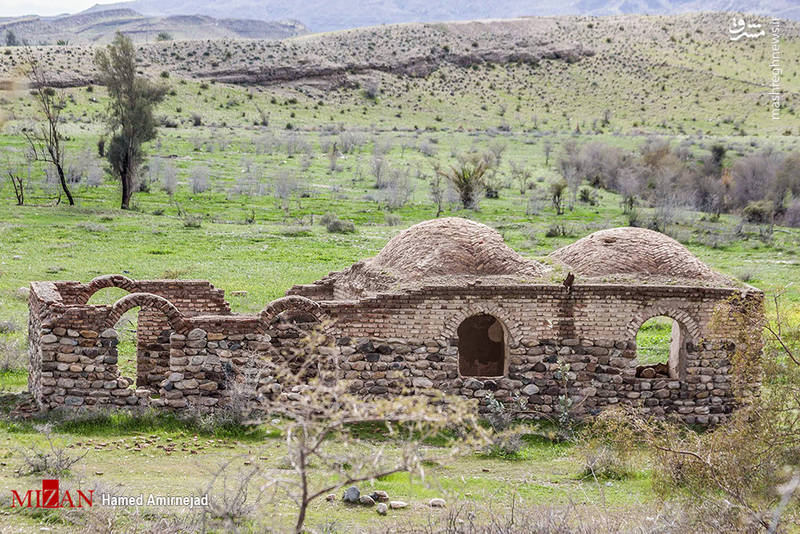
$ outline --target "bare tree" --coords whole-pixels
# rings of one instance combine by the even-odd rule
[[[437,219],[442,213],[445,194],[445,185],[442,179],[443,178],[442,174],[438,172],[434,172],[430,180],[429,186],[430,190],[430,195],[437,209],[436,215]]]
[[[74,200],[68,186],[65,171],[65,154],[64,137],[61,131],[60,116],[66,105],[66,98],[63,91],[58,91],[54,88],[47,71],[30,47],[25,46],[25,52],[26,72],[34,95],[38,111],[44,121],[32,129],[27,129],[23,131],[31,150],[34,160],[50,164],[55,168],[61,187],[67,198],[70,206],[74,205]]]
[[[386,186],[386,177],[388,170],[388,164],[385,158],[381,155],[374,155],[371,161],[371,167],[372,173],[375,179],[375,188],[381,189]]]
[[[286,216],[288,217],[290,213],[290,202],[292,194],[298,190],[298,182],[294,175],[285,169],[281,169],[275,177],[273,187],[273,193],[275,197],[281,201],[281,206],[284,211]]]
[[[532,175],[532,172],[522,164],[512,160],[510,163],[512,179],[518,183],[520,194],[524,195],[529,186]]]
[[[318,330],[311,330],[302,345],[290,353],[270,355],[269,360],[261,362],[270,369],[263,376],[269,383],[259,382],[258,392],[264,392],[260,404],[266,413],[282,416],[289,421],[285,431],[288,461],[292,475],[271,474],[269,485],[279,488],[297,505],[294,533],[303,532],[308,508],[313,501],[343,487],[400,472],[420,473],[426,457],[426,448],[422,446],[424,440],[440,433],[447,428],[461,428],[464,438],[453,444],[451,454],[466,452],[479,439],[485,439],[485,433],[478,425],[475,401],[446,396],[432,389],[422,394],[370,399],[352,392],[350,381],[343,378],[331,340]],[[400,446],[400,454],[389,454],[383,446],[365,442],[354,429],[355,425],[382,425]],[[330,438],[336,436],[338,445],[332,448]]]
[[[382,193],[383,200],[390,211],[401,207],[407,204],[410,200],[414,190],[414,185],[410,178],[407,169],[397,168],[392,167],[389,171]]]
[[[18,172],[13,169],[9,168],[6,170],[13,187],[16,200],[18,206],[24,205],[24,198],[25,188],[24,177]]]
[[[764,199],[775,180],[776,173],[779,167],[780,162],[776,154],[764,152],[760,154],[753,155],[738,159],[731,168],[732,182],[732,195],[737,207],[743,207],[750,203]]]
[[[559,170],[568,187],[570,194],[570,210],[575,203],[579,187],[583,179],[583,162],[580,155],[580,148],[574,140],[568,140],[562,147],[562,152],[558,159],[558,164]]]
[[[549,167],[549,158],[551,154],[553,149],[553,145],[551,141],[550,140],[546,140],[543,144],[543,150],[546,158],[546,162],[545,165]]]
[[[488,148],[487,160],[491,159],[490,160],[490,166],[497,168],[499,168],[502,162],[502,158],[507,148],[507,142],[500,140],[496,140],[489,143]]]
[[[632,213],[636,203],[636,199],[642,188],[642,177],[645,171],[641,166],[633,165],[622,170],[618,179],[618,190],[622,196],[623,213],[628,214]]]

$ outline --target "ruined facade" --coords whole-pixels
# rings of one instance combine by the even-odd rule
[[[423,222],[397,235],[378,255],[310,284],[297,286],[255,315],[233,314],[221,291],[205,281],[137,281],[116,275],[99,277],[89,282],[33,282],[30,295],[30,390],[44,410],[62,407],[155,406],[179,410],[191,405],[211,408],[228,403],[231,377],[254,355],[264,359],[302,340],[304,330],[323,324],[342,373],[353,392],[368,396],[416,394],[432,388],[485,401],[489,393],[505,404],[527,400],[526,415],[548,417],[558,409],[560,395],[572,397],[575,416],[589,416],[615,404],[627,404],[654,415],[678,414],[687,424],[715,424],[725,419],[740,402],[733,389],[736,322],[717,313],[719,304],[732,298],[763,300],[760,291],[714,272],[673,239],[645,229],[623,228],[599,231],[555,252],[541,262],[525,259],[505,245],[500,234],[486,226],[465,219],[451,218]],[[642,323],[659,315],[673,320],[669,360],[662,366],[642,365],[636,353],[636,335]],[[119,376],[116,323],[125,312],[139,306],[136,380]],[[111,285],[130,292],[111,306],[86,304],[94,292]]]

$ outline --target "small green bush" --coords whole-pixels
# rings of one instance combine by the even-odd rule
[[[766,200],[750,202],[742,211],[742,216],[747,222],[757,224],[765,224],[771,222],[773,215],[773,208],[772,203]]]
[[[352,221],[347,221],[336,219],[325,225],[329,233],[355,233],[356,230],[355,225]]]

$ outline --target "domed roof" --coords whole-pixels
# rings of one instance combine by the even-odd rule
[[[501,235],[495,230],[483,224],[460,218],[451,217],[426,221],[415,225],[403,231],[390,240],[377,256],[360,261],[345,270],[332,273],[315,284],[332,286],[335,299],[357,298],[383,291],[405,289],[422,286],[426,283],[450,285],[476,282],[477,278],[493,277],[497,283],[502,277],[506,283],[526,283],[547,273],[550,269],[533,260],[526,259],[506,245]]]
[[[730,281],[710,268],[677,241],[663,234],[648,229],[628,227],[623,227],[598,231],[551,253],[550,257],[564,263],[577,274],[589,277],[630,274],[654,277],[673,277],[729,285]]]
[[[401,279],[410,280],[435,276],[458,275],[486,276],[505,275],[541,276],[546,269],[538,262],[524,258],[505,244],[502,236],[495,230],[483,224],[462,218],[450,217],[422,222],[411,227],[392,238],[376,257],[369,260],[372,266],[390,272]]]

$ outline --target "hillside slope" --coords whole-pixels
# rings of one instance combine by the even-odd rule
[[[280,22],[250,19],[214,18],[203,15],[147,16],[127,8],[83,12],[78,14],[53,17],[42,17],[34,16],[0,19],[0,36],[4,36],[8,30],[13,32],[19,40],[35,44],[54,44],[61,40],[72,44],[109,43],[117,31],[122,32],[140,43],[155,41],[159,33],[169,34],[172,39],[219,39],[230,38],[280,39],[306,33],[307,29],[300,23],[291,21]]]
[[[251,112],[240,113],[240,120],[253,124],[256,105],[286,126],[300,127],[300,116],[326,117],[333,123],[341,113],[369,117],[368,109],[381,108],[385,128],[437,128],[450,123],[466,129],[593,131],[653,129],[674,133],[721,131],[735,135],[795,132],[800,80],[797,69],[791,69],[790,58],[800,57],[800,23],[782,20],[780,47],[784,63],[781,84],[781,121],[770,118],[771,40],[766,37],[732,42],[728,33],[729,14],[718,13],[670,16],[556,17],[429,24],[404,24],[309,35],[277,41],[208,40],[155,43],[139,46],[141,70],[157,80],[163,75],[175,89],[184,86],[191,98],[180,107],[224,121],[225,111],[244,104]],[[96,82],[92,47],[45,47],[39,52],[54,68],[59,86],[79,86]],[[10,87],[19,79],[20,49],[5,49],[7,61],[0,62],[0,80]],[[227,84],[245,86],[233,92]],[[221,82],[215,89],[208,82]]]
[[[290,19],[301,20],[313,31],[327,31],[384,24],[411,22],[427,22],[532,16],[574,15],[677,14],[691,12],[726,11],[755,13],[800,21],[800,5],[794,0],[545,0],[534,2],[527,0],[446,0],[434,2],[423,0],[313,0],[299,2],[280,0],[134,0],[110,5],[117,7],[129,7],[143,13],[155,15],[196,13],[219,17],[240,17],[270,19]],[[102,4],[94,9],[106,9]]]

